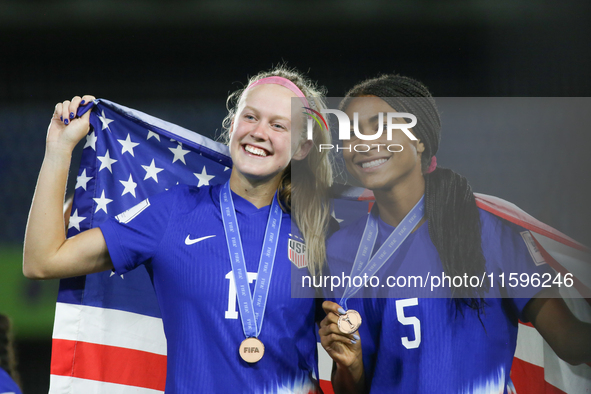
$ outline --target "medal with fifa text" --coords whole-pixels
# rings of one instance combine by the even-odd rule
[[[252,338],[246,338],[240,345],[239,351],[241,358],[245,361],[249,363],[255,363],[261,360],[264,354],[264,345],[259,339],[250,337]]]
[[[263,344],[258,338],[261,331],[278,241],[282,218],[282,212],[275,194],[269,213],[259,264],[254,294],[251,297],[250,288],[248,283],[246,266],[238,224],[229,182],[220,189],[220,207],[232,269],[236,286],[241,322],[246,339],[239,345],[239,355],[246,363],[255,363],[261,360],[264,354],[265,348]]]
[[[351,272],[351,278],[356,276],[371,278],[381,268],[400,246],[424,216],[424,195],[388,237],[384,243],[378,250],[372,258],[371,254],[374,248],[378,233],[378,220],[372,212],[369,213],[364,231],[353,265]],[[355,294],[360,288],[347,286],[339,303],[347,312],[339,317],[337,325],[340,331],[346,334],[350,334],[357,331],[362,321],[360,314],[352,309],[348,310],[346,306],[347,300]]]

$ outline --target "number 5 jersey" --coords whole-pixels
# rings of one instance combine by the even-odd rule
[[[427,221],[410,235],[377,273],[379,285],[366,287],[347,303],[348,308],[359,310],[363,320],[360,330],[366,380],[371,393],[395,392],[400,393],[511,393],[510,373],[517,340],[518,318],[525,320],[522,314],[526,303],[543,288],[530,285],[511,288],[508,281],[510,273],[552,277],[556,274],[546,265],[540,262],[528,247],[526,230],[479,208],[480,214],[483,253],[486,260],[486,280],[489,290],[484,296],[484,308],[480,313],[459,299],[458,307],[449,290],[439,287],[432,290],[429,276],[442,275],[442,264],[435,246],[430,239]],[[331,275],[348,275],[365,227],[365,217],[332,235],[328,242],[328,259]],[[380,219],[374,254],[394,229]],[[550,286],[553,280],[546,280]]]

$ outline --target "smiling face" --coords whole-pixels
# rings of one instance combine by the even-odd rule
[[[265,84],[256,86],[246,91],[240,99],[230,132],[230,153],[234,164],[233,169],[240,176],[252,183],[258,183],[272,181],[278,181],[291,159],[302,159],[307,151],[299,146],[300,138],[292,138],[291,105],[291,98],[296,96],[287,88],[274,84]]]
[[[422,181],[421,155],[425,148],[421,141],[412,141],[399,129],[394,129],[392,133],[392,140],[387,139],[386,112],[398,112],[382,99],[375,96],[364,96],[355,98],[351,101],[345,111],[350,119],[354,119],[354,113],[358,113],[359,121],[359,131],[363,134],[374,135],[378,129],[379,113],[384,113],[383,120],[383,133],[379,139],[371,141],[365,141],[358,139],[351,131],[351,140],[345,141],[346,145],[367,144],[372,148],[367,152],[359,152],[343,150],[343,155],[348,171],[356,178],[361,181],[364,187],[373,190],[391,190],[394,186],[408,182]],[[389,152],[386,147],[393,144],[397,144],[403,147],[402,152]],[[393,120],[399,122],[405,122],[402,118]],[[399,146],[390,148],[392,150],[400,150]],[[372,144],[385,144],[378,147]]]

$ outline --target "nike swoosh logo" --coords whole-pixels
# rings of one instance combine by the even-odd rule
[[[217,235],[212,235],[199,238],[195,239],[190,239],[190,235],[187,235],[185,242],[186,245],[191,245],[199,242],[209,238],[215,237]]]

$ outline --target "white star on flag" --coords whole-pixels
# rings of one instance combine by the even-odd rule
[[[205,186],[209,186],[209,181],[216,176],[211,175],[206,174],[206,167],[204,166],[201,174],[195,173],[194,174],[198,179],[199,180],[198,187]]]
[[[112,277],[116,274],[114,273],[116,272],[112,271],[111,270],[110,277]],[[123,279],[124,279],[124,275],[122,274],[119,276]]]
[[[100,198],[93,198],[97,205],[95,212],[96,214],[99,210],[103,210],[103,211],[108,214],[107,208],[107,204],[108,204],[114,200],[110,199],[109,199],[105,197],[105,193],[104,190],[103,190]]]
[[[148,134],[146,139],[148,140],[153,137],[157,139],[160,143],[160,136],[156,133],[149,130],[148,129]]]
[[[107,149],[105,156],[97,156],[97,157],[101,163],[99,170],[99,173],[102,169],[107,168],[112,174],[112,170],[111,165],[119,160],[111,159],[109,153]]]
[[[75,227],[79,232],[80,230],[80,222],[86,219],[86,217],[84,217],[78,216],[77,210],[77,208],[72,216],[70,216],[70,217],[68,225],[68,229]]]
[[[76,189],[80,187],[82,187],[85,191],[87,186],[88,181],[92,179],[92,177],[90,177],[86,176],[86,169],[84,169],[81,175],[78,176],[75,188]]]
[[[135,157],[134,154],[133,148],[140,144],[139,143],[135,143],[131,141],[129,132],[126,139],[127,140],[122,140],[118,139],[119,143],[121,143],[122,147],[121,155],[122,154],[126,152],[132,153],[130,154]]]
[[[156,168],[155,163],[154,159],[153,159],[150,165],[151,166],[142,165],[143,169],[147,172],[146,173],[144,180],[148,180],[146,179],[151,178],[154,179],[158,184],[158,179],[157,174],[164,170],[161,168]]]
[[[83,148],[84,149],[88,147],[90,147],[94,150],[96,151],[96,145],[97,137],[93,130],[93,132],[86,136],[86,142]]]
[[[343,222],[345,220],[343,219],[338,219],[336,216],[334,209],[333,210],[331,214],[332,217],[339,223]]]
[[[230,167],[225,167],[224,170],[224,172],[230,169],[228,168]]]
[[[133,182],[132,175],[130,174],[128,181],[124,181],[120,180],[120,181],[124,186],[124,190],[121,196],[125,195],[125,194],[129,193],[136,197],[135,188],[137,187],[137,183]]]
[[[101,115],[98,116],[102,123],[102,130],[104,130],[106,128],[108,128],[109,123],[113,122],[114,120],[106,118],[106,117],[103,109],[102,113],[102,117]]]
[[[172,153],[173,151],[174,157],[172,163],[175,163],[177,160],[181,160],[186,166],[186,162],[184,156],[190,152],[189,150],[184,150],[180,144],[175,148],[168,148]]]

